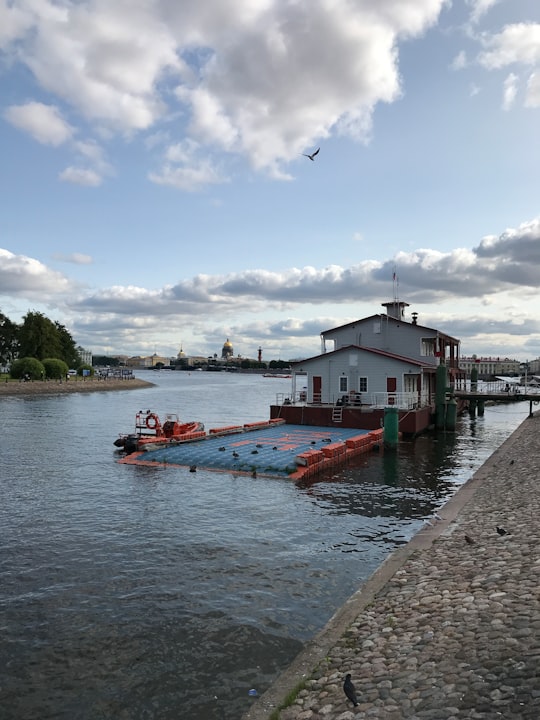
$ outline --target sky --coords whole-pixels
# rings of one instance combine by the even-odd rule
[[[16,323],[32,310],[66,326],[78,344],[98,355],[217,355],[228,338],[238,356],[256,358],[260,346],[263,360],[304,358],[320,353],[320,332],[385,310],[381,304],[397,297],[418,313],[418,323],[461,339],[461,354],[533,359],[540,356],[540,4],[539,0],[159,0],[0,0],[0,311]]]

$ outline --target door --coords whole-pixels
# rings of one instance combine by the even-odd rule
[[[313,403],[321,403],[322,399],[321,395],[322,385],[322,376],[313,376],[312,381],[312,393]]]
[[[388,396],[387,400],[389,405],[393,405],[396,403],[396,399],[395,395],[397,388],[397,378],[393,377],[387,377],[387,392]]]

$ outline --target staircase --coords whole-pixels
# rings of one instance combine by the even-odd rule
[[[332,416],[332,422],[337,423],[341,423],[342,421],[342,415],[343,411],[342,407],[333,407]]]

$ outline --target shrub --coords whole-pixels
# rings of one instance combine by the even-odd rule
[[[43,363],[36,359],[31,357],[23,357],[12,362],[10,372],[12,378],[18,379],[22,379],[26,376],[33,380],[42,379],[45,375],[45,369]]]
[[[93,377],[95,372],[93,367],[89,365],[85,364],[84,364],[77,368],[77,374],[80,376],[86,375],[85,376]],[[86,373],[82,372],[84,371],[88,371]]]
[[[66,377],[68,370],[68,366],[64,361],[57,358],[47,358],[42,361],[45,371],[45,376],[49,379],[61,379]]]

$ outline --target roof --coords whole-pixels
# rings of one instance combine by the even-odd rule
[[[410,326],[430,331],[459,345],[460,340],[449,335],[439,330],[418,324],[414,324],[408,320],[401,318],[395,318],[383,313],[380,313],[350,322],[340,326],[323,331],[319,334],[323,335],[350,327],[354,326],[360,323],[365,323],[366,321],[381,320],[390,321],[396,323],[403,323]]]
[[[329,352],[320,354],[291,364],[292,369],[308,362],[322,358],[326,358],[333,355],[349,351],[352,349],[370,353],[409,364],[415,365],[422,368],[425,367],[430,368],[434,367],[427,363],[423,363],[416,359],[373,348],[351,344]]]

